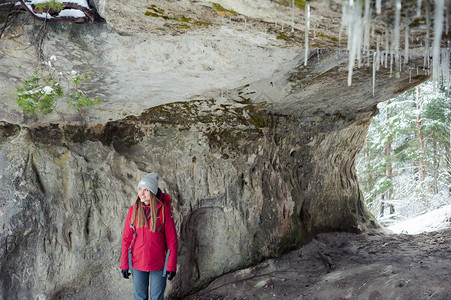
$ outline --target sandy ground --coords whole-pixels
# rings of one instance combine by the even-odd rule
[[[362,233],[364,234],[336,233],[319,234],[313,241],[297,250],[277,258],[269,260],[250,268],[225,275],[212,282],[210,286],[196,294],[186,298],[190,300],[219,299],[369,299],[451,299],[451,228],[439,231],[415,235],[401,235],[385,233],[381,231]],[[319,250],[331,258],[332,268],[328,267],[318,255]]]

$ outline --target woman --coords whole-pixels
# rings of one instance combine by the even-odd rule
[[[128,269],[131,269],[133,280],[134,299],[148,299],[149,291],[149,278],[150,280],[150,300],[163,300],[166,283],[166,277],[171,281],[176,274],[177,254],[178,243],[176,231],[172,214],[170,208],[171,200],[168,194],[162,193],[158,186],[158,181],[159,177],[157,173],[148,173],[138,184],[138,194],[135,202],[129,210],[127,215],[123,234],[121,260],[120,266],[123,277],[128,279],[130,274]]]

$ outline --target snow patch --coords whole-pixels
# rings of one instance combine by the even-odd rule
[[[425,232],[429,232],[447,228],[451,227],[450,226],[451,210],[451,205],[447,205],[438,209],[431,211],[419,216],[400,222],[387,228],[395,233],[414,234],[419,234]]]
[[[53,93],[53,88],[49,87],[51,86],[46,86],[42,89],[46,94],[49,94]]]
[[[79,10],[73,9],[64,9],[62,10],[61,10],[58,16],[59,17],[69,17],[78,18],[82,18],[86,16],[85,13]]]

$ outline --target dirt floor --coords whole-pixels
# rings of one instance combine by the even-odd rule
[[[186,298],[191,300],[218,299],[375,299],[451,299],[451,228],[440,231],[415,235],[404,235],[388,234],[381,231],[360,234],[342,233],[319,234],[313,241],[299,249],[275,259],[271,259],[253,267],[225,275],[212,282],[210,286],[196,294]],[[321,259],[318,250],[326,255],[326,263]],[[331,259],[327,263],[327,256]]]

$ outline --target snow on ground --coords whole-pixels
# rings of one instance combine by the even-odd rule
[[[451,205],[447,205],[440,208],[407,220],[399,222],[394,225],[387,227],[387,228],[395,233],[415,234],[419,234],[425,232],[430,232],[450,227],[451,211]]]

